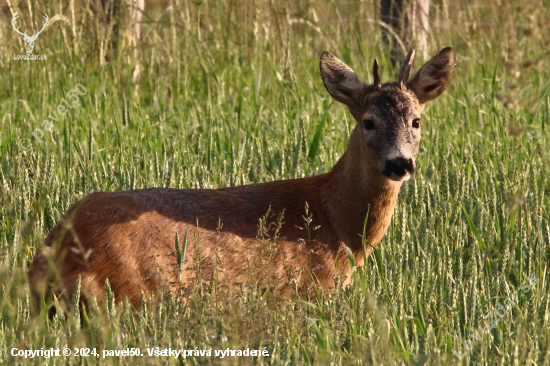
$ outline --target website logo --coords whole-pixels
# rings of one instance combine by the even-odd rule
[[[19,34],[20,34],[25,44],[26,55],[14,55],[14,60],[20,59],[27,60],[43,60],[47,59],[46,55],[33,55],[32,53],[34,49],[35,43],[39,35],[43,32],[45,28],[48,23],[49,19],[46,13],[44,17],[45,21],[41,30],[37,31],[35,30],[31,36],[27,35],[27,29],[22,33],[16,25],[16,22],[19,16],[17,11],[13,16],[11,24],[14,30]]]

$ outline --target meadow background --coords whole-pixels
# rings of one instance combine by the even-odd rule
[[[46,311],[34,314],[25,272],[42,240],[72,203],[90,192],[156,187],[215,188],[309,176],[329,171],[344,151],[354,122],[343,106],[333,101],[325,90],[318,70],[318,57],[323,50],[331,51],[353,67],[367,82],[372,82],[372,62],[380,60],[382,81],[396,80],[399,70],[390,64],[390,49],[381,39],[378,1],[173,0],[147,3],[141,38],[136,47],[128,40],[134,23],[125,15],[117,17],[119,46],[115,55],[111,46],[112,34],[105,18],[92,13],[87,2],[50,0],[40,2],[9,0],[0,3],[0,365],[211,365],[550,365],[548,262],[550,258],[550,191],[549,2],[505,0],[433,1],[430,12],[429,55],[451,45],[458,55],[454,78],[446,93],[428,106],[424,114],[417,174],[403,186],[389,230],[366,266],[355,270],[355,285],[308,299],[292,298],[280,304],[264,293],[232,291],[223,298],[212,296],[211,285],[200,286],[187,305],[162,294],[160,301],[144,300],[137,311],[111,301],[92,305],[83,320],[76,310],[48,323]],[[220,358],[113,357],[99,360],[92,357],[12,358],[13,349],[72,348],[122,349],[156,347],[178,349],[268,349],[270,357]],[[528,276],[537,280],[529,292],[519,292],[519,301],[487,335],[482,332],[462,361],[451,352],[464,353],[464,342],[484,324],[486,316],[518,289]],[[51,23],[37,39],[34,54],[47,54],[47,61],[15,61],[12,55],[25,53],[22,40],[11,27],[11,9],[20,11],[22,28],[39,29],[46,11]],[[79,105],[55,122],[50,133],[41,126],[78,82],[88,88]],[[142,66],[137,86],[131,79],[137,62]],[[42,143],[31,135],[38,127],[45,131]],[[22,152],[20,139],[29,138],[31,148]],[[417,56],[415,71],[424,61]]]

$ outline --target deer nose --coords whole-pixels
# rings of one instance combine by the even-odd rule
[[[386,160],[385,168],[383,172],[386,176],[390,177],[393,175],[399,177],[401,177],[408,173],[410,174],[414,173],[415,165],[411,158],[408,159],[400,157],[394,158],[390,160]]]

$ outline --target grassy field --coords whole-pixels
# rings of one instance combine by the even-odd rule
[[[372,83],[371,62],[378,57],[383,81],[395,80],[399,70],[390,65],[390,49],[383,44],[377,20],[377,1],[338,1],[318,0],[287,2],[263,0],[166,1],[168,8],[149,3],[136,52],[128,40],[132,21],[121,16],[117,56],[112,53],[105,24],[78,2],[55,0],[32,2],[8,1],[19,12],[22,28],[39,29],[45,11],[51,23],[39,37],[33,54],[48,56],[46,61],[15,61],[13,55],[25,54],[23,42],[12,28],[9,10],[0,22],[0,365],[202,365],[212,364],[265,365],[550,365],[548,262],[550,258],[550,119],[549,2],[503,0],[438,2],[431,9],[430,56],[445,46],[453,46],[458,55],[454,78],[446,93],[426,108],[416,176],[403,186],[390,228],[367,265],[356,269],[354,286],[306,299],[296,297],[281,303],[261,293],[233,291],[222,299],[212,295],[210,285],[200,286],[187,305],[163,295],[160,301],[144,300],[138,311],[112,301],[92,305],[82,320],[77,310],[49,323],[46,312],[33,314],[26,272],[37,248],[70,205],[90,192],[156,187],[215,188],[309,176],[329,171],[343,153],[354,121],[343,106],[329,98],[318,72],[318,57],[324,49],[336,54]],[[71,349],[71,356],[25,358],[12,356],[12,350]],[[214,350],[266,350],[269,356],[221,357]],[[147,352],[158,349],[203,351],[203,355],[155,356]],[[103,350],[120,350],[139,347],[143,356],[103,356]],[[64,100],[79,101],[63,116],[53,114]],[[74,356],[74,348],[95,348],[100,356]],[[131,82],[136,61],[142,70],[137,86]]]

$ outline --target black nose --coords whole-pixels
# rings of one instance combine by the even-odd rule
[[[385,168],[383,172],[385,175],[389,177],[393,175],[400,177],[404,176],[407,173],[411,174],[414,173],[415,167],[412,159],[408,159],[400,157],[389,160],[386,160]]]

